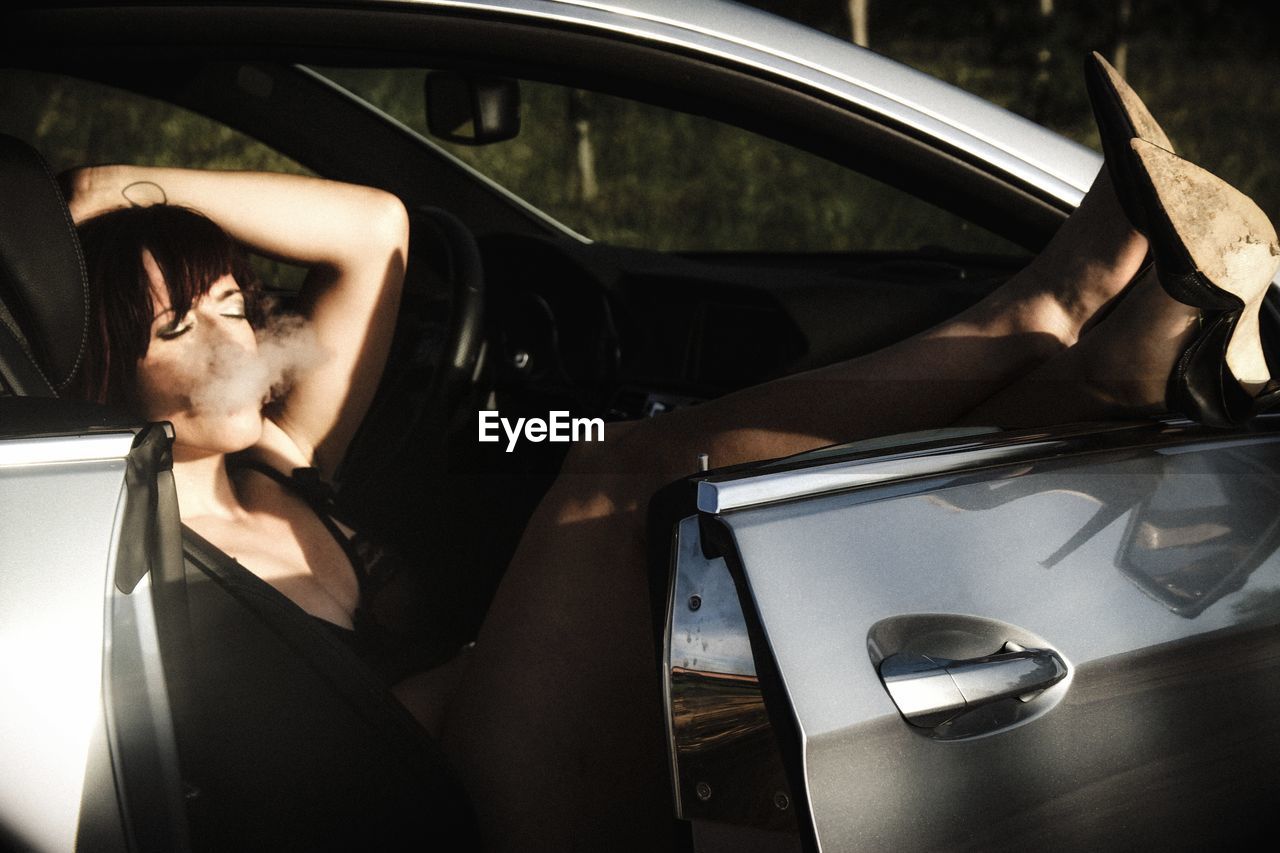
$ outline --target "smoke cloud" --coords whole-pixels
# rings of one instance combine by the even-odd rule
[[[257,331],[257,352],[253,353],[230,341],[217,344],[209,350],[204,363],[196,367],[199,374],[190,398],[192,408],[197,414],[225,416],[252,406],[261,407],[286,395],[297,379],[321,365],[328,355],[317,339],[313,329],[305,318],[295,314],[279,313],[269,310],[265,326]]]

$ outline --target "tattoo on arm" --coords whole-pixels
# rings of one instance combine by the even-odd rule
[[[158,204],[167,204],[167,195],[161,186],[151,181],[143,180],[130,183],[122,189],[122,195],[129,204],[134,207],[143,207]]]

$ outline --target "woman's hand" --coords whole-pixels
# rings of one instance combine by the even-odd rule
[[[131,206],[147,206],[168,201],[167,196],[160,184],[144,179],[131,179],[128,166],[105,165],[70,169],[58,174],[57,180],[61,188],[74,222],[78,223],[110,210]]]
[[[122,194],[114,200],[107,200],[104,187],[115,182],[102,179],[103,172],[113,167],[80,167],[67,170],[58,175],[57,179],[73,219],[76,224],[101,213],[129,205]]]

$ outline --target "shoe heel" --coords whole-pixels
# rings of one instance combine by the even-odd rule
[[[1226,366],[1226,352],[1242,312],[1220,312],[1205,324],[1201,332],[1182,354],[1171,373],[1167,391],[1167,407],[1209,427],[1226,429],[1238,427],[1248,422],[1257,412],[1256,401],[1239,384]]]

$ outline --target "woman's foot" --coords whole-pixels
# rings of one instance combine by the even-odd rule
[[[983,320],[998,318],[1002,333],[1042,336],[1055,341],[1059,349],[1073,346],[1082,334],[1097,323],[1139,272],[1148,253],[1148,242],[1134,222],[1141,215],[1141,206],[1132,201],[1133,181],[1128,143],[1135,135],[1171,148],[1167,137],[1134,92],[1099,54],[1094,53],[1086,64],[1086,78],[1108,161],[1080,204],[1036,258],[990,299]]]
[[[1196,338],[1199,331],[1199,310],[1170,298],[1156,277],[1154,268],[1148,267],[1095,329],[1073,346],[1006,388],[961,419],[960,424],[996,425],[1008,428],[1035,427],[1063,423],[1139,418],[1160,415],[1167,411],[1166,395],[1170,376],[1179,357]]]
[[[1169,400],[1170,378],[1181,356],[1200,334],[1200,311],[1170,298],[1159,278],[1157,268],[1149,267],[1096,333],[1082,343],[1078,365],[1079,375],[1087,393],[1099,400],[1100,412],[1106,417],[1158,416],[1170,410]]]
[[[1272,225],[1252,201],[1213,175],[1152,144],[1136,139],[1130,145],[1143,194],[1135,199],[1149,220],[1155,264],[1141,276],[1097,328],[1076,345],[968,415],[962,422],[1030,426],[1072,421],[1139,417],[1177,411],[1211,426],[1236,427],[1280,395],[1271,381],[1259,337],[1258,312],[1280,263],[1280,248]]]
[[[1199,334],[1176,363],[1169,385],[1169,407],[1210,425],[1231,426],[1247,421],[1258,408],[1254,396],[1269,391],[1270,375],[1261,344],[1258,322],[1260,306],[1280,263],[1275,229],[1256,204],[1222,180],[1175,155],[1167,136],[1135,93],[1096,51],[1086,63],[1086,80],[1104,148],[1107,169],[1129,221],[1149,238],[1159,277],[1167,293],[1177,301],[1204,310]]]
[[[1074,345],[1082,334],[1094,325],[1133,280],[1142,267],[1148,252],[1148,240],[1132,227],[1123,211],[1107,170],[1102,169],[1079,206],[1040,253],[1007,287],[1011,297],[1020,300],[1025,325],[1038,331],[1055,334],[1064,348]]]
[[[1151,143],[1138,139],[1131,140],[1132,167],[1138,184],[1136,199],[1146,218],[1158,275],[1167,293],[1177,301],[1202,310],[1202,330],[1177,363],[1170,382],[1171,407],[1213,426],[1236,426],[1250,419],[1257,409],[1255,397],[1267,391],[1271,378],[1260,340],[1259,311],[1280,264],[1280,241],[1270,220],[1252,200],[1215,175]]]

